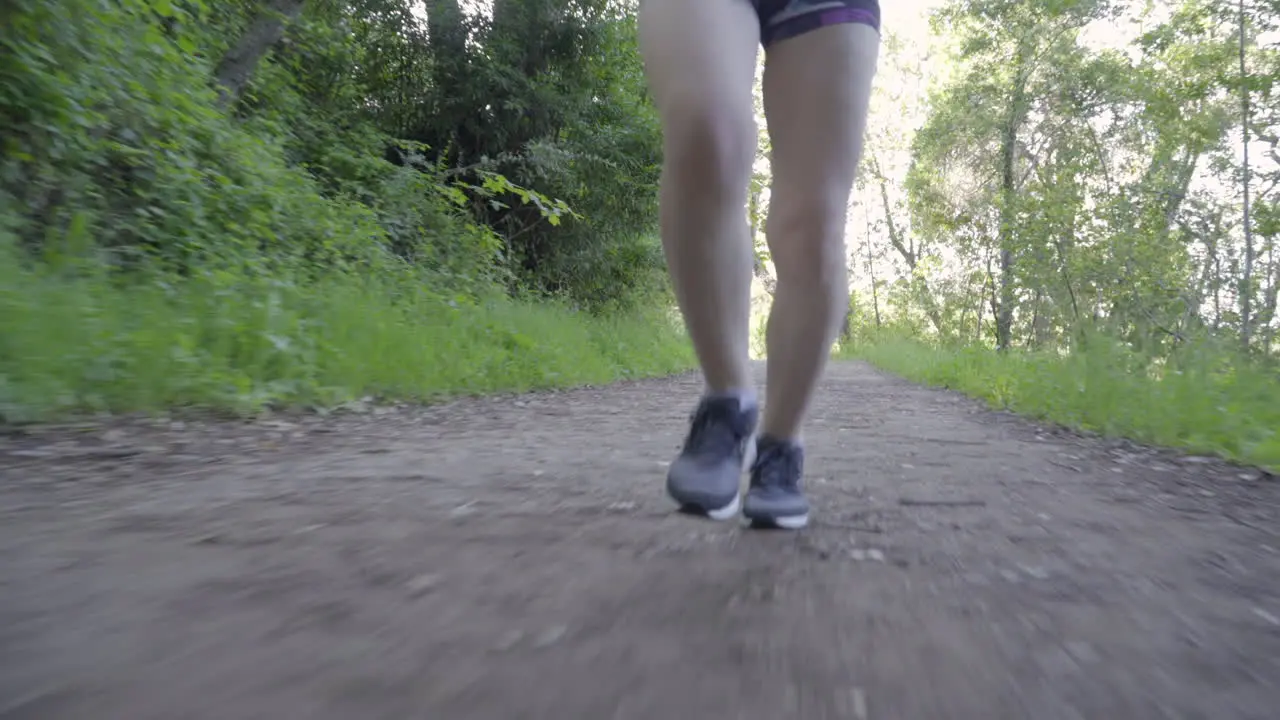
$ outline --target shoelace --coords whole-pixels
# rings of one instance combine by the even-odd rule
[[[781,444],[769,444],[760,448],[752,469],[752,484],[758,487],[791,490],[798,489],[800,475],[797,454],[790,448]]]
[[[728,454],[736,451],[739,440],[733,429],[734,419],[728,416],[727,410],[710,404],[695,411],[686,444],[687,448],[695,453],[713,452],[717,454]]]

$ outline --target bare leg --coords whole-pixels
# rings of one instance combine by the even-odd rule
[[[742,468],[747,463],[759,411],[749,367],[749,322],[752,257],[744,206],[756,147],[752,86],[760,29],[753,6],[745,0],[643,0],[640,9],[640,40],[650,86],[663,122],[664,160],[660,199],[660,221],[663,246],[683,316],[700,361],[709,392],[699,403],[680,454],[668,467],[667,492],[684,510],[723,520],[735,515],[739,509]]]
[[[639,9],[640,40],[649,83],[664,126],[664,156],[660,200],[661,236],[678,301],[710,391],[753,396],[749,362],[749,311],[752,258],[744,207],[757,139],[752,104],[752,88],[760,25],[751,5],[744,0],[644,0]]]
[[[879,32],[865,24],[849,23],[826,26],[769,47],[764,79],[764,103],[772,145],[772,199],[766,226],[767,239],[779,280],[767,328],[768,382],[762,436],[782,441],[797,441],[803,420],[848,303],[844,234],[847,206],[860,157],[879,45]]]

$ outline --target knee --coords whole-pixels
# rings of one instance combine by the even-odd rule
[[[846,214],[843,200],[824,198],[817,194],[799,197],[789,196],[776,196],[770,211],[767,230],[771,254],[778,276],[779,283],[789,282],[828,294],[834,303],[842,304],[848,295],[846,262],[845,227]]]
[[[757,128],[749,112],[737,112],[726,104],[718,105],[701,98],[679,104],[667,112],[664,124],[664,148],[666,172],[694,185],[700,191],[726,196],[745,194],[757,147]]]

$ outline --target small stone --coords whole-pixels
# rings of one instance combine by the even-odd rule
[[[468,502],[451,510],[449,514],[451,518],[462,518],[474,514],[475,510],[473,508],[474,502]]]
[[[865,560],[867,556],[865,551],[859,548],[855,548],[850,551],[850,556],[853,560],[857,561],[861,561]]]
[[[1079,662],[1088,663],[1098,660],[1099,656],[1091,644],[1083,641],[1066,641],[1065,648],[1072,657]]]
[[[636,509],[637,505],[635,502],[629,501],[619,501],[609,505],[607,509],[611,512],[623,513],[630,512]]]
[[[502,636],[494,646],[496,650],[504,652],[512,649],[524,639],[525,633],[520,630],[512,630],[503,634]]]
[[[866,695],[864,690],[860,688],[853,688],[852,693],[853,717],[857,720],[868,720],[868,711]]]
[[[534,647],[540,649],[548,647],[556,643],[564,637],[568,629],[566,625],[556,625],[546,629],[538,635],[534,642]]]
[[[1044,674],[1053,677],[1060,677],[1073,673],[1078,667],[1075,659],[1063,648],[1052,646],[1036,653],[1035,661]]]
[[[432,573],[425,573],[412,579],[406,584],[406,588],[412,597],[418,597],[431,591],[439,585],[441,579],[439,575]]]
[[[1253,607],[1252,612],[1259,617],[1273,625],[1280,626],[1280,618],[1273,614],[1259,607]]]
[[[1047,579],[1050,575],[1047,569],[1040,566],[1032,566],[1020,565],[1019,567],[1028,575],[1036,579],[1042,580]]]
[[[798,691],[794,684],[788,683],[784,689],[783,700],[783,705],[784,713],[788,716],[795,716],[799,714],[800,710],[800,700]]]
[[[867,552],[867,558],[873,561],[880,562],[885,562],[885,555],[880,549],[869,549]]]

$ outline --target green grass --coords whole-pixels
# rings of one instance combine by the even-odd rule
[[[1280,470],[1280,372],[1243,360],[1226,350],[1202,344],[1166,362],[1151,362],[1103,338],[1091,338],[1087,350],[1071,355],[1015,351],[1000,355],[988,348],[934,346],[914,339],[886,337],[864,341],[841,351],[844,357],[856,357],[917,382],[953,389],[987,401],[990,405],[1070,427],[1228,458]]]
[[[307,284],[212,274],[181,281],[108,279],[103,273],[58,271],[45,264],[19,263],[12,255],[0,258],[0,422],[44,421],[94,411],[130,412],[192,407],[248,412],[278,404],[327,406],[368,395],[426,401],[453,395],[602,383],[621,378],[668,374],[690,368],[695,358],[671,312],[660,309],[622,317],[599,318],[553,304],[514,301],[500,296],[481,301],[441,297],[421,283],[342,275]]]

